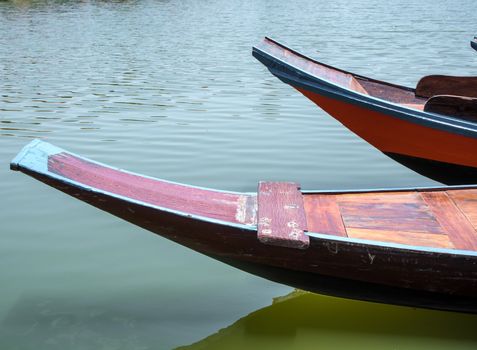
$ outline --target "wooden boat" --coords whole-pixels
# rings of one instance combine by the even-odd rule
[[[260,182],[257,193],[241,193],[220,191],[184,185],[135,174],[89,160],[42,141],[36,140],[26,146],[11,162],[11,169],[17,170],[105,211],[208,256],[256,275],[305,290],[342,297],[379,302],[477,313],[477,186],[461,186],[421,189],[357,191],[327,191],[301,192],[297,183],[279,182]]]
[[[475,50],[477,50],[477,37],[474,37],[474,39],[470,41],[470,43],[471,47]]]
[[[372,79],[335,68],[307,57],[269,38],[265,38],[260,44],[253,48],[253,55],[269,69],[271,73],[284,82],[291,85],[356,134],[390,157],[421,174],[446,184],[464,184],[477,183],[477,77],[457,77],[434,75],[422,78],[414,89]]]

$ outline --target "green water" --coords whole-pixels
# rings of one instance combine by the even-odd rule
[[[434,349],[475,349],[477,320],[476,316],[417,309],[389,306],[328,297],[297,291],[283,297],[275,299],[272,305],[256,311],[240,319],[231,325],[200,341],[179,349],[233,349],[256,348],[291,349]]]
[[[8,168],[8,161],[32,138],[40,138],[93,159],[144,174],[197,185],[239,191],[254,191],[259,180],[298,181],[304,189],[315,189],[428,185],[434,183],[401,167],[353,135],[289,87],[275,79],[251,55],[251,46],[267,34],[323,61],[365,75],[411,86],[422,76],[436,73],[474,76],[477,57],[469,46],[477,18],[473,1],[431,1],[390,3],[385,1],[295,1],[153,0],[149,1],[30,1],[0,2],[0,165],[0,349],[168,349],[182,346],[228,348],[234,346],[252,348],[320,348],[361,347],[369,349],[476,348],[475,316],[373,305],[305,294],[269,306],[274,298],[288,294],[292,289],[238,271],[188,250],[81,203]]]

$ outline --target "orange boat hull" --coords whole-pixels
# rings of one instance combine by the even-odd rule
[[[366,108],[323,96],[303,89],[297,88],[300,92],[353,132],[384,153],[393,153],[464,166],[477,168],[477,139],[445,131],[430,128],[404,120],[380,113]]]
[[[357,135],[393,159],[413,170],[432,179],[448,184],[470,184],[477,183],[477,124],[473,120],[429,111],[425,109],[428,99],[416,93],[415,89],[376,80],[348,72],[316,61],[288,48],[273,40],[266,38],[253,49],[253,55],[269,69],[271,73],[287,84],[292,86]]]

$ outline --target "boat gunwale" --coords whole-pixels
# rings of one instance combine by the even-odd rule
[[[369,240],[365,239],[348,237],[343,237],[311,231],[305,231],[304,233],[311,238],[310,244],[314,241],[336,241],[357,246],[362,249],[366,249],[369,247],[388,248],[394,251],[401,250],[418,254],[427,254],[431,253],[470,257],[477,257],[477,252],[472,250],[452,249],[440,248],[436,247],[420,246],[380,241]],[[48,177],[86,192],[96,193],[100,194],[145,207],[186,218],[218,225],[233,227],[243,230],[257,233],[257,225],[250,225],[235,223],[229,221],[221,220],[195,214],[193,214],[155,205],[113,193],[88,186],[52,173],[44,174],[27,168],[19,167],[20,172],[22,168]]]
[[[36,169],[33,167],[29,167],[21,164],[21,160],[27,155],[30,150],[38,146],[52,146],[60,152],[54,154],[65,153],[74,156],[78,158],[110,169],[115,170],[132,175],[160,182],[191,188],[199,189],[212,192],[217,192],[226,194],[249,195],[248,193],[238,192],[231,192],[206,188],[169,181],[125,170],[99,162],[65,150],[51,144],[38,139],[35,139],[25,146],[15,157],[10,163],[10,169],[17,171],[22,171],[22,169],[48,177],[82,190],[102,194],[125,201],[166,212],[203,221],[249,229],[254,225],[241,224],[186,212],[156,205],[97,188],[97,187],[90,186],[55,173],[48,170]],[[48,156],[53,155],[48,153]]]
[[[361,193],[398,192],[427,192],[460,190],[461,189],[477,189],[477,184],[468,184],[466,185],[440,185],[432,186],[410,187],[400,187],[378,188],[347,189],[343,189],[337,190],[333,189],[325,190],[311,190],[301,191],[303,195],[326,194],[357,194]]]
[[[283,80],[288,84],[293,86],[297,86],[315,93],[336,99],[401,119],[438,130],[455,133],[468,137],[477,138],[477,124],[450,116],[416,110],[416,109],[376,97],[372,95],[366,94],[347,88],[323,78],[312,74],[259,48],[254,45],[253,50],[254,56],[260,55],[266,59],[275,63],[282,67],[281,74],[275,74],[272,70],[272,74]],[[334,67],[325,65],[320,62],[310,59],[310,60],[318,64],[355,76],[357,75],[340,70]],[[265,62],[264,64],[268,69],[278,71],[278,69],[269,67]],[[370,81],[373,79],[362,77]],[[297,76],[302,74],[304,78]],[[304,58],[309,59],[308,57],[302,55]],[[294,51],[285,47],[287,50]]]
[[[182,211],[159,206],[107,191],[72,180],[48,170],[44,171],[26,166],[21,164],[21,160],[27,155],[29,150],[40,145],[52,146],[56,149],[60,150],[65,153],[73,155],[83,160],[90,161],[103,166],[113,169],[119,169],[100,162],[96,162],[82,156],[67,151],[43,141],[36,139],[27,144],[15,157],[10,164],[12,169],[19,171],[26,170],[26,171],[50,178],[58,182],[85,192],[96,193],[145,207],[182,217],[223,226],[233,227],[255,233],[257,232],[257,225],[243,224],[217,219],[201,215],[193,214]],[[450,249],[434,247],[418,246],[348,237],[342,237],[316,232],[306,231],[305,234],[309,236],[311,240],[310,244],[314,241],[336,241],[353,245],[358,245],[360,250],[369,247],[387,248],[395,250],[411,251],[417,254],[427,254],[432,253],[453,255],[471,257],[477,257],[477,251],[469,250]],[[367,193],[370,191],[364,190],[357,190],[352,192],[344,190],[340,191],[325,190],[320,192],[308,191],[304,191],[302,195],[327,194]],[[456,186],[431,187],[433,190],[477,188],[477,185],[473,186]],[[161,182],[169,182],[168,181],[131,172],[127,173],[155,180]],[[394,192],[392,188],[385,191],[377,189],[371,192]],[[241,192],[233,192],[244,195],[250,195],[249,193]],[[173,183],[182,186],[189,187],[189,185],[178,183]],[[206,189],[208,191],[222,192],[220,190]],[[407,191],[410,192],[419,190],[419,188],[415,188]],[[401,188],[398,192],[405,192],[406,188]],[[426,190],[425,187],[420,190]]]
[[[306,235],[315,240],[324,241],[337,241],[354,245],[358,245],[362,248],[369,247],[390,248],[388,249],[411,251],[418,254],[435,253],[473,257],[477,257],[477,252],[472,250],[468,250],[450,249],[434,247],[420,246],[387,242],[362,239],[361,238],[343,237],[315,232],[309,231],[305,231]],[[87,186],[73,180],[70,180],[61,176],[51,173],[53,176],[49,174],[44,174],[61,182],[72,186],[81,190],[105,195],[128,202],[175,215],[200,221],[225,226],[233,227],[250,231],[256,233],[257,231],[257,225],[250,225],[235,223],[232,222],[189,213],[155,205],[110,192],[95,188],[96,187]]]
[[[209,222],[226,226],[233,226],[242,229],[255,230],[256,225],[249,225],[232,222],[199,215],[186,212],[156,205],[139,200],[134,199],[130,197],[124,196],[111,192],[99,189],[95,187],[89,186],[81,183],[50,172],[45,173],[41,172],[21,166],[19,166],[17,171],[21,171],[24,169],[29,172],[35,173],[42,176],[53,179],[61,183],[86,192],[95,193],[122,200],[122,201],[127,202],[172,214],[197,220]]]
[[[291,52],[296,55],[312,62],[337,71],[342,73],[349,74],[356,78],[362,79],[367,81],[389,86],[397,88],[411,92],[415,92],[415,89],[407,86],[392,83],[385,81],[380,80],[357,74],[340,68],[335,67],[319,61],[311,57],[297,51],[269,37],[265,37],[264,39],[273,43]]]

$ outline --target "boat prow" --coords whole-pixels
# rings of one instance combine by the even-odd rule
[[[243,193],[220,191],[185,185],[132,173],[90,160],[42,141],[34,140],[12,160],[11,169],[22,172],[87,203],[203,254],[246,271],[271,280],[314,292],[356,299],[404,305],[477,313],[477,186],[359,191],[331,191],[303,192],[295,182],[260,182],[256,193]]]
[[[477,183],[477,158],[474,153],[477,148],[477,77],[456,77],[437,75],[428,76],[421,79],[415,89],[381,81],[348,72],[322,63],[301,54],[269,38],[265,38],[262,42],[253,48],[253,55],[268,68],[271,73],[284,82],[292,86],[353,132],[390,157],[419,173],[440,182],[448,184],[470,184]]]

